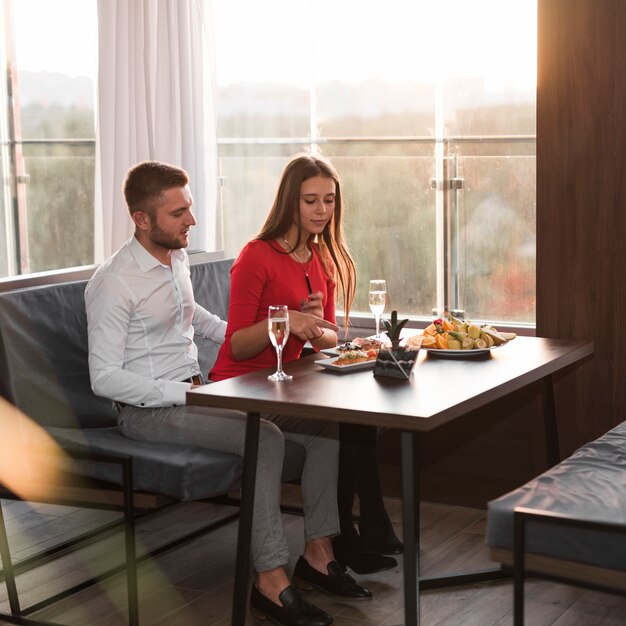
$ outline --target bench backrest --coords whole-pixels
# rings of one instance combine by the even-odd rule
[[[69,283],[55,284],[0,293],[0,394],[37,422],[46,426],[81,427],[96,427],[116,424],[116,414],[110,401],[94,395],[90,386],[88,366],[87,325],[84,301],[85,280]],[[230,270],[233,260],[229,259],[193,265],[191,272],[196,301],[210,311],[226,320],[229,300]],[[197,339],[200,365],[204,376],[211,367],[217,355],[218,346],[207,340]]]

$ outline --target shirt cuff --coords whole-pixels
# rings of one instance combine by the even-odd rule
[[[191,383],[171,381],[164,381],[163,386],[163,402],[165,405],[178,406],[186,404],[186,392],[192,387]]]

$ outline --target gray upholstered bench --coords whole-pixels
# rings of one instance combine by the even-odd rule
[[[521,487],[489,503],[487,539],[492,559],[504,565],[516,568],[516,607],[517,623],[521,623],[523,611],[523,583],[524,573],[594,588],[626,593],[626,421],[598,439],[583,446],[571,456]]]
[[[116,412],[111,402],[92,394],[88,368],[87,326],[84,299],[85,280],[23,289],[0,293],[0,395],[49,432],[64,450],[81,458],[70,464],[73,474],[99,481],[97,485],[124,485],[124,467],[131,467],[132,485],[127,485],[125,498],[137,503],[136,491],[177,500],[198,500],[226,494],[238,485],[242,470],[242,460],[239,456],[192,446],[172,444],[153,444],[130,440],[122,435],[116,427]],[[192,265],[191,275],[197,302],[225,320],[228,308],[231,259]],[[286,482],[300,478],[304,457],[304,448],[287,441],[283,477]],[[197,341],[201,370],[205,376],[213,364],[219,346],[199,337]],[[93,456],[121,458],[123,463],[102,462]],[[16,613],[17,598],[15,593],[11,610]],[[137,619],[131,608],[131,622]]]

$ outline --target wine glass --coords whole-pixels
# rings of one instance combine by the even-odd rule
[[[376,332],[375,336],[378,340],[380,337],[380,320],[386,304],[386,280],[370,280],[369,287],[369,305],[371,310],[375,317],[376,323]]]
[[[268,308],[268,332],[270,339],[276,350],[277,358],[277,371],[267,378],[272,381],[284,381],[291,380],[292,376],[285,373],[282,368],[282,351],[289,335],[289,322],[288,307],[285,305],[270,305]]]

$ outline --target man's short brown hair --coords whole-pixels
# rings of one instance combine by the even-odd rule
[[[173,188],[184,187],[189,183],[189,177],[186,171],[178,167],[158,161],[144,161],[129,169],[123,187],[123,192],[131,215],[138,211],[142,211],[154,216],[155,206],[155,200],[159,199],[163,192]]]

